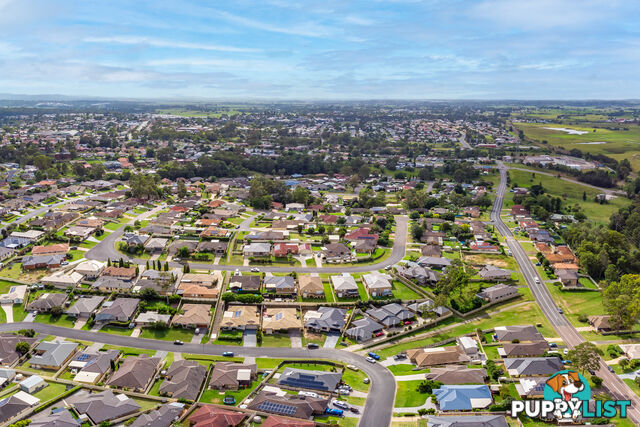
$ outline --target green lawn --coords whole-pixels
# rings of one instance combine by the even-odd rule
[[[134,329],[124,328],[110,325],[106,325],[101,328],[99,332],[112,334],[117,335],[130,336],[133,330]]]
[[[535,174],[531,172],[516,170],[509,170],[511,183],[523,187],[529,187],[535,184],[541,183],[545,189],[547,193],[553,196],[562,198],[565,207],[577,204],[582,208],[587,218],[600,223],[608,223],[611,214],[618,211],[618,209],[629,204],[628,200],[622,197],[618,197],[607,204],[601,204],[594,201],[595,195],[602,193],[598,190],[575,183],[568,182],[552,176],[544,175],[539,173]],[[587,195],[586,202],[582,198],[585,191]]]
[[[393,294],[393,298],[399,298],[403,300],[412,300],[424,298],[416,292],[411,289],[399,281],[395,280],[392,282]]]
[[[70,317],[63,314],[59,316],[53,316],[50,314],[38,314],[35,318],[35,322],[40,323],[45,323],[68,328],[73,328],[75,320],[75,318]]]
[[[261,347],[291,347],[291,342],[289,336],[285,334],[280,334],[277,333],[273,334],[263,334],[263,337]]]
[[[387,367],[395,376],[412,375],[422,373],[428,373],[430,369],[421,369],[415,370],[416,366],[411,364],[399,364],[395,365],[391,365]]]
[[[208,389],[203,392],[200,402],[207,403],[222,404],[224,397],[231,396],[235,397],[236,402],[236,406],[240,404],[251,392],[254,389],[260,384],[260,380],[256,380],[248,387],[234,391],[219,392],[218,390],[212,390]]]
[[[257,369],[259,370],[274,369],[285,359],[267,358],[258,358],[256,359]]]
[[[113,349],[120,350],[124,356],[137,356],[143,354],[152,356],[157,352],[154,350],[141,349],[129,347],[123,347],[106,344],[99,350],[104,351]]]
[[[148,394],[151,395],[156,396],[160,396],[159,389],[164,380],[160,378],[155,381]]]
[[[142,328],[140,337],[145,338],[163,340],[171,341],[180,340],[187,343],[190,342],[193,337],[194,332],[190,329],[176,328],[175,327],[164,330],[156,330],[148,328]]]
[[[418,393],[416,390],[417,386],[423,381],[420,380],[416,380],[412,381],[397,381],[396,398],[394,407],[398,408],[419,406],[425,403],[429,395],[425,393],[425,394]]]
[[[47,382],[48,386],[41,390],[33,394],[33,396],[39,398],[42,404],[43,403],[50,400],[62,394],[66,389],[66,385],[58,383],[51,382]]]
[[[347,384],[351,386],[355,390],[363,392],[368,392],[370,384],[364,384],[362,379],[367,378],[367,374],[361,370],[356,371],[346,368],[343,372],[342,380]]]
[[[565,315],[574,326],[579,327],[588,326],[588,323],[579,322],[578,318],[580,314],[588,316],[595,315],[601,315],[606,314],[605,309],[602,303],[602,296],[600,292],[586,291],[582,292],[568,291],[561,291],[559,287],[547,283],[546,285],[550,292],[554,300],[563,311]]]

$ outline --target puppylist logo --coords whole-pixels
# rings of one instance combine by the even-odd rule
[[[631,401],[609,401],[591,400],[591,390],[588,382],[584,376],[574,370],[563,370],[554,374],[546,381],[543,400],[512,401],[511,416],[516,418],[522,413],[531,418],[539,418],[548,419],[551,415],[558,419],[568,419],[577,420],[583,418],[612,418],[619,414],[622,419],[626,417],[627,408]]]

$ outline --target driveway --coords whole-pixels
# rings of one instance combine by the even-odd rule
[[[82,329],[82,328],[86,323],[88,319],[77,319],[74,324],[74,325],[73,329],[77,329],[75,330]]]
[[[140,336],[141,332],[141,327],[137,327],[135,328],[134,328],[131,334],[131,338],[132,337],[136,338]]]
[[[26,317],[25,317],[23,321],[26,322],[34,322],[36,315],[29,312]]]
[[[245,330],[243,333],[243,346],[246,347],[257,347],[257,340],[256,331],[254,330]]]
[[[291,347],[294,348],[302,348],[302,343],[300,330],[295,329],[297,330],[289,330],[289,335],[291,343]]]
[[[325,341],[323,345],[323,348],[335,348],[339,340],[340,336],[340,334],[334,333],[328,333]]]
[[[5,312],[6,316],[6,323],[13,323],[13,305],[11,304],[2,304],[2,308]]]

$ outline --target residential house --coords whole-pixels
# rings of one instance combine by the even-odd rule
[[[120,351],[114,349],[103,351],[92,351],[88,349],[78,353],[69,364],[68,367],[73,374],[75,372],[74,381],[89,384],[95,384],[103,379],[120,356]]]
[[[144,249],[145,251],[153,254],[162,252],[166,246],[168,242],[168,238],[155,237],[151,237],[144,245]]]
[[[420,266],[432,268],[438,268],[442,269],[451,265],[451,260],[447,258],[439,257],[423,256],[418,259],[417,262]]]
[[[22,258],[22,268],[26,270],[42,269],[46,268],[47,269],[59,268],[66,259],[66,254],[54,254],[52,255],[32,255],[26,256]]]
[[[477,297],[480,298],[489,303],[492,303],[505,300],[519,296],[518,290],[515,286],[511,286],[500,283],[496,285],[489,287],[476,294]]]
[[[238,390],[238,389],[250,386],[257,376],[257,368],[256,364],[250,364],[230,362],[220,362],[216,363],[212,372],[209,384],[209,388],[223,391],[226,390]]]
[[[50,285],[55,287],[59,289],[63,289],[74,288],[80,284],[82,280],[82,275],[74,271],[68,272],[60,270],[48,275],[41,278],[41,283],[45,285]]]
[[[174,316],[172,324],[178,326],[185,328],[208,328],[211,322],[211,305],[207,304],[196,304],[188,303],[181,306],[182,314],[177,314]]]
[[[336,389],[342,378],[342,373],[325,371],[300,369],[285,367],[277,381],[278,385],[296,388],[300,388],[331,392]]]
[[[304,318],[304,327],[315,332],[333,332],[340,333],[345,326],[346,322],[347,311],[344,309],[332,307],[320,307],[316,310],[310,310],[305,313]]]
[[[328,399],[321,397],[314,397],[302,395],[282,394],[266,391],[261,391],[248,405],[249,409],[297,418],[308,420],[313,416],[323,414],[329,403]]]
[[[396,270],[399,275],[407,279],[412,280],[416,282],[422,286],[435,284],[438,280],[438,275],[434,271],[427,267],[420,266],[420,265],[414,262],[408,262],[403,266],[397,266]]]
[[[261,288],[261,276],[249,276],[233,275],[230,279],[228,286],[231,291],[236,292],[255,293],[259,293]]]
[[[139,411],[141,407],[136,401],[123,394],[116,395],[110,390],[106,390],[101,392],[87,395],[73,405],[76,411],[80,414],[85,415],[95,424],[99,424],[105,421],[113,420],[123,416],[135,413]]]
[[[22,304],[27,290],[27,285],[16,285],[10,287],[7,293],[0,295],[0,304]]]
[[[191,427],[215,427],[219,426],[230,427],[235,427],[240,425],[246,415],[242,412],[236,412],[209,405],[202,405],[194,411],[192,415],[188,418]]]
[[[429,416],[428,418],[427,427],[504,427],[508,427],[508,423],[503,415],[471,415],[465,416],[460,415],[456,416]]]
[[[351,250],[345,245],[342,243],[330,243],[325,245],[322,251],[322,255],[326,262],[333,263],[348,262],[352,260],[353,258]]]
[[[561,269],[557,269],[555,273],[557,277],[561,282],[564,287],[575,287],[579,285],[579,276],[577,272],[573,270]]]
[[[65,236],[74,241],[84,241],[93,234],[96,230],[95,228],[91,227],[75,226],[75,225],[68,228],[65,232]]]
[[[412,363],[421,368],[426,368],[434,366],[439,366],[463,363],[468,363],[471,359],[458,344],[455,346],[451,346],[427,348],[420,348],[407,350],[407,355]]]
[[[108,385],[140,392],[144,392],[152,381],[160,364],[161,359],[158,357],[150,357],[146,355],[130,356],[125,359],[120,367],[111,377],[107,383]]]
[[[96,312],[97,309],[103,301],[104,301],[105,297],[96,295],[97,296],[88,296],[82,295],[71,307],[66,310],[65,314],[71,317],[86,319]]]
[[[16,351],[16,345],[20,342],[27,342],[31,347],[37,340],[36,338],[32,338],[13,334],[14,333],[0,333],[0,365],[5,366],[11,366],[21,357],[20,353]]]
[[[425,379],[433,381],[438,381],[444,384],[483,384],[487,376],[486,370],[483,368],[467,368],[466,366],[458,365],[448,365],[444,367],[432,367],[426,375],[425,373]]]
[[[172,403],[167,403],[152,411],[144,413],[137,417],[134,422],[129,426],[133,427],[168,427],[173,425],[180,417],[185,408],[183,403],[177,402],[170,402]]]
[[[29,425],[31,427],[80,427],[81,423],[73,416],[69,410],[62,408],[57,409],[53,409],[49,414],[32,421]]]
[[[244,246],[243,251],[244,256],[249,257],[266,257],[270,256],[271,252],[271,243],[251,243]]]
[[[276,276],[267,274],[264,279],[264,283],[265,291],[271,293],[278,295],[292,295],[296,293],[295,279],[291,276]]]
[[[301,325],[296,308],[266,308],[262,321],[262,328],[266,334],[271,334],[277,331],[287,331],[293,329],[300,329]]]
[[[11,396],[1,399],[0,402],[0,422],[5,423],[13,418],[26,413],[40,404],[40,399],[37,398],[23,391],[19,391]]]
[[[82,275],[85,280],[94,280],[98,278],[102,273],[106,267],[105,263],[94,260],[88,260],[80,263],[75,267],[74,271]]]
[[[344,274],[331,276],[331,280],[335,293],[338,298],[350,298],[359,297],[359,292],[358,287],[355,280],[351,275],[347,273],[342,273]]]
[[[223,316],[220,327],[224,330],[241,330],[250,329],[254,330],[258,328],[260,323],[258,308],[254,306],[242,305],[230,305],[224,313]]]
[[[161,314],[156,311],[146,311],[148,312],[141,313],[136,317],[135,322],[136,326],[142,327],[149,326],[153,324],[161,323],[167,325],[169,324],[171,318],[171,314]]]
[[[406,321],[415,317],[413,313],[405,307],[396,303],[387,304],[378,308],[369,309],[366,313],[378,322],[382,324],[387,328],[403,325],[402,324]]]
[[[508,358],[503,360],[508,373],[512,377],[519,377],[524,376],[528,377],[535,376],[549,376],[564,368],[562,362],[559,357],[532,357],[528,358]]]
[[[120,279],[126,281],[132,281],[137,277],[136,266],[126,267],[108,266],[103,272],[101,277],[110,277]]]
[[[35,300],[26,306],[27,311],[36,311],[39,313],[47,313],[51,311],[54,307],[62,307],[67,298],[67,294],[63,293],[43,293]]]
[[[40,369],[59,370],[75,353],[79,344],[72,342],[55,340],[53,341],[42,341],[35,347],[33,356],[29,361],[30,367]]]
[[[325,297],[324,288],[323,282],[321,277],[317,276],[312,276],[302,275],[298,276],[298,280],[299,292],[302,298],[321,298],[321,299]]]
[[[294,256],[299,254],[299,247],[297,243],[288,243],[282,242],[284,243],[275,243],[273,246],[273,255],[276,257],[287,257],[290,255]]]
[[[134,285],[133,281],[126,280],[115,277],[111,277],[102,275],[94,282],[90,284],[92,289],[97,289],[104,292],[111,292],[128,291],[132,289]]]
[[[353,321],[350,328],[346,330],[345,334],[350,338],[354,340],[359,342],[366,341],[372,338],[374,334],[382,333],[383,326],[372,319],[368,317],[364,317],[364,318]]]
[[[438,245],[425,245],[421,247],[421,255],[424,257],[441,257],[442,255],[442,250],[440,246]]]
[[[32,250],[32,255],[37,256],[55,255],[58,254],[66,255],[69,251],[69,244],[65,243],[60,243],[58,244],[49,245],[43,246],[34,246]]]
[[[160,394],[172,397],[178,399],[186,399],[194,401],[198,399],[200,390],[207,375],[207,368],[196,361],[184,360],[175,361],[167,370],[165,374],[165,378],[159,389]]]
[[[593,315],[588,317],[588,321],[591,326],[598,332],[608,332],[613,330],[612,325],[611,327],[610,320],[611,316],[607,315]]]
[[[95,321],[106,323],[114,321],[121,322],[130,322],[132,319],[138,307],[139,300],[134,298],[127,298],[119,297],[114,300],[105,302],[99,312],[96,314]]]
[[[531,342],[544,340],[544,338],[534,325],[510,325],[508,326],[501,326],[494,328],[494,340],[498,342],[512,342],[517,339],[520,342]]]
[[[537,357],[542,355],[549,350],[548,342],[544,341],[537,341],[525,343],[504,343],[502,347],[498,348],[498,353],[502,358],[517,357]]]
[[[369,295],[373,298],[379,297],[392,296],[393,294],[392,292],[391,277],[387,274],[376,272],[365,274],[362,276],[362,280]]]
[[[217,256],[224,256],[228,249],[228,242],[226,241],[210,240],[212,241],[201,241],[196,248],[198,252],[206,252],[215,254]]]
[[[444,385],[433,391],[441,411],[470,411],[476,409],[485,409],[493,403],[491,391],[487,385],[481,385]]]
[[[511,280],[511,273],[508,271],[500,268],[494,265],[489,264],[482,268],[477,274],[484,280],[489,281],[494,281]]]

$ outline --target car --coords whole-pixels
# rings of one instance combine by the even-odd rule
[[[67,265],[70,263],[68,261],[64,261],[59,265]]]
[[[198,328],[196,328],[194,332],[195,335],[199,335],[200,333],[200,329]]]
[[[404,325],[411,325],[413,322],[414,321],[408,320],[404,322]]]
[[[184,343],[183,341],[179,340],[175,340],[174,343],[174,345],[183,345]]]
[[[232,357],[234,356],[234,352],[228,351],[226,351],[222,353],[222,356],[227,357]]]
[[[536,284],[540,284],[540,279],[537,277],[535,277],[534,280]]]
[[[343,410],[338,409],[326,408],[325,411],[326,414],[335,416],[339,416],[339,417],[343,416],[344,413]]]
[[[314,398],[318,398],[318,394],[313,392],[307,391],[299,391],[298,394],[304,396],[306,396]]]
[[[254,267],[249,271],[254,272],[260,272],[260,269],[256,267]]]
[[[370,379],[368,378],[364,378],[363,381],[364,384],[368,384],[370,383]]]
[[[239,229],[240,227],[240,225],[236,225],[235,229]]]
[[[384,335],[384,333],[382,332],[378,332],[374,334],[375,337],[379,337]]]
[[[333,399],[332,404],[335,406],[342,409],[350,409],[350,405],[344,401],[334,400]]]
[[[341,347],[342,346],[346,346],[344,347],[348,346],[348,343],[344,341],[340,342]]]
[[[376,360],[380,360],[380,356],[377,354],[373,352],[369,352],[368,355],[370,357]]]
[[[386,266],[384,269],[387,271],[391,270],[392,266]]]
[[[572,364],[571,360],[562,360],[562,362],[564,365],[568,365]]]
[[[553,343],[549,343],[549,347],[552,348],[557,348],[557,344],[552,342]]]
[[[179,258],[173,258],[173,261],[179,262],[182,260]]]
[[[349,364],[348,366],[347,364],[347,368],[354,371],[358,371],[360,369],[357,366]]]
[[[316,343],[308,343],[307,346],[308,349],[318,349],[319,347],[320,346]]]
[[[403,360],[407,358],[407,355],[404,353],[400,353],[395,355],[394,356],[394,360]]]
[[[237,402],[236,401],[235,397],[231,396],[226,396],[225,398],[224,396],[223,403],[226,405],[233,405]]]
[[[562,308],[558,308],[558,312],[559,314],[563,314],[563,309]]]
[[[350,390],[342,388],[340,388],[335,391],[337,395],[348,395],[352,392]]]
[[[611,373],[615,373],[615,371],[611,366],[607,366],[607,368]]]
[[[76,250],[79,248],[76,246],[72,246],[71,245],[70,250]]]
[[[356,407],[353,406],[350,408],[351,412],[358,414],[360,413],[360,410]]]
[[[565,348],[563,351],[563,354],[567,355],[569,353],[569,349]]]
[[[376,362],[376,360],[370,357],[367,357],[366,360],[367,362],[375,364]]]

